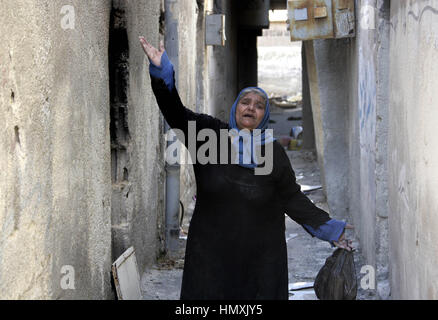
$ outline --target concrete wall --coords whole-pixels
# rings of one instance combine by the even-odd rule
[[[348,180],[347,152],[346,121],[345,116],[348,110],[348,93],[346,77],[346,69],[344,65],[346,58],[345,46],[343,40],[327,40],[305,41],[306,59],[312,110],[315,129],[315,139],[319,165],[321,169],[323,186],[331,213],[341,217],[346,217],[348,206],[346,199]]]
[[[375,27],[371,26],[364,28],[360,23],[372,12],[364,11],[365,6],[375,9],[375,1],[360,1],[356,11],[358,19],[357,32],[353,47],[351,48],[356,69],[354,85],[350,89],[352,93],[352,115],[349,119],[353,134],[350,138],[349,143],[351,150],[351,157],[350,185],[354,191],[348,199],[351,206],[350,210],[354,223],[358,227],[356,231],[360,238],[362,251],[368,264],[376,267],[375,256],[375,238],[376,194],[375,172],[376,160],[376,120],[377,99],[376,91],[377,67]]]
[[[127,62],[128,76],[126,91],[127,97],[127,102],[124,115],[129,133],[125,156],[127,165],[124,176],[117,180],[113,180],[112,222],[113,238],[113,261],[129,247],[134,246],[140,271],[154,262],[157,254],[163,249],[157,239],[162,238],[163,229],[160,217],[164,216],[164,148],[163,121],[150,86],[150,79],[148,73],[148,61],[138,41],[138,35],[144,35],[153,43],[158,45],[159,39],[159,25],[160,1],[143,1],[128,2],[121,1],[113,1],[113,6],[124,11],[128,44],[129,58]],[[115,47],[123,45],[118,41]],[[117,90],[123,90],[119,85]],[[113,171],[115,162],[113,157]],[[121,161],[119,156],[116,161]]]
[[[387,298],[389,294],[388,277],[388,244],[387,240],[388,226],[388,215],[387,156],[389,53],[389,1],[362,0],[356,2],[356,37],[349,39],[318,40],[306,43],[306,54],[318,158],[322,168],[324,185],[331,213],[345,217],[356,226],[355,231],[360,240],[360,246],[368,264],[374,267],[376,272],[378,290],[381,297]]]
[[[3,169],[0,174],[0,295],[1,299],[32,299],[107,298],[111,297],[110,282],[111,252],[111,192],[108,69],[108,33],[110,1],[96,1],[90,2],[70,1],[76,11],[75,30],[62,30],[60,9],[65,3],[61,1],[3,1],[1,13],[0,40],[1,81],[0,92],[1,149],[0,164]],[[71,265],[75,271],[75,290],[63,290],[60,285],[63,265]]]
[[[438,1],[391,1],[390,90],[388,146],[389,164],[389,227],[391,254],[391,281],[393,297],[401,299],[438,299],[438,238],[437,234],[438,220],[436,213],[438,209],[438,200],[436,193],[438,186],[438,142],[436,135],[438,112],[436,105],[438,98],[437,86],[438,62]]]
[[[198,15],[204,16],[204,11],[199,12],[197,2],[195,1],[180,1],[177,3],[178,21],[178,31],[179,53],[178,58],[179,62],[178,79],[178,91],[184,105],[191,110],[196,111],[197,99],[197,69],[196,64],[197,58],[197,38],[199,33],[202,33],[205,27],[200,25],[203,29],[197,29]],[[180,178],[180,198],[183,203],[185,209],[189,206],[193,196],[196,192],[196,185],[192,164],[182,164]],[[186,158],[187,149],[183,148],[182,157]]]
[[[238,77],[237,70],[237,38],[238,24],[236,11],[236,4],[234,1],[220,0],[212,0],[208,2],[207,11],[214,13],[226,15],[226,41],[225,46],[207,46],[207,53],[208,74],[207,85],[207,100],[208,108],[205,110],[210,114],[222,120],[227,122],[229,118],[229,112],[234,101],[238,93],[237,90]]]
[[[67,12],[61,13],[64,1],[7,1],[2,4],[0,34],[1,85],[0,90],[0,118],[2,123],[0,164],[5,170],[0,170],[0,299],[101,299],[114,298],[110,283],[111,262],[126,248],[133,245],[136,251],[140,272],[154,261],[160,246],[159,239],[162,227],[164,188],[162,119],[150,86],[147,60],[138,41],[138,35],[145,35],[153,43],[158,44],[160,1],[137,1],[127,3],[123,1],[98,0],[85,3],[81,1],[70,1],[75,19],[74,29],[63,29]],[[121,38],[115,37],[110,26],[112,5],[118,11],[122,41],[109,48],[110,42]],[[63,266],[72,266],[74,270],[74,290],[61,288]]]
[[[389,98],[389,78],[390,54],[389,50],[390,44],[390,0],[378,0],[376,3],[376,27],[377,33],[376,37],[377,45],[377,63],[376,122],[376,166],[375,170],[376,184],[376,238],[375,236],[377,289],[380,297],[385,298],[390,298],[389,265],[388,218],[389,211],[388,204],[388,146]]]
[[[376,278],[377,290],[380,297],[384,299],[388,298],[390,294],[388,279],[389,250],[388,245],[388,224],[387,148],[389,80],[389,1],[371,1],[364,0],[356,2],[356,16],[358,22],[356,28],[356,38],[348,44],[348,57],[347,62],[348,68],[349,111],[347,115],[347,139],[349,154],[349,191],[347,199],[350,214],[356,227],[356,233],[360,240],[360,246],[368,264],[374,267]]]
[[[196,112],[209,114],[219,118],[224,121],[228,121],[228,114],[236,95],[237,79],[237,56],[236,41],[237,33],[233,3],[223,0],[200,0],[198,1],[186,1],[178,3],[178,40],[179,44],[178,65],[178,91],[185,106]],[[205,46],[205,16],[212,13],[226,14],[226,46]],[[196,192],[196,185],[192,164],[182,164],[180,178],[180,198],[186,211],[189,206]],[[182,158],[186,157],[187,150],[183,147]]]
[[[177,86],[179,94],[184,105],[188,108],[196,112],[210,114],[216,117],[219,112],[222,116],[226,113],[221,110],[226,108],[222,102],[218,108],[216,103],[223,101],[224,97],[216,96],[217,92],[227,84],[228,73],[216,74],[211,78],[208,73],[209,68],[219,65],[221,70],[225,71],[225,64],[226,60],[219,58],[220,53],[224,55],[223,50],[229,50],[229,44],[224,48],[219,49],[205,46],[205,16],[215,9],[219,12],[223,11],[227,14],[228,28],[229,24],[231,10],[227,2],[215,4],[213,0],[200,0],[198,1],[181,1],[176,3],[177,20],[178,26],[177,30],[178,52],[177,61],[172,61],[178,66],[177,77]],[[196,192],[196,186],[193,168],[192,164],[181,164],[180,169],[180,198],[186,212],[191,203]],[[186,148],[182,148],[182,158],[185,159],[188,153]],[[213,89],[213,93],[209,92],[210,84]],[[229,56],[235,56],[236,52],[232,52]]]

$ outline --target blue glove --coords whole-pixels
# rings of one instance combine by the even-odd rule
[[[315,229],[308,225],[304,224],[302,225],[311,235],[316,237],[322,240],[330,242],[331,245],[334,246],[333,241],[337,242],[344,231],[345,227],[347,223],[345,222],[334,219],[331,219],[324,224]]]

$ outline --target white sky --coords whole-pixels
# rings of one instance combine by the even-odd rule
[[[269,20],[272,21],[285,21],[288,19],[287,12],[289,11],[285,10],[269,10]]]

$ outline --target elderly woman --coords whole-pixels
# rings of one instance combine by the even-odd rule
[[[314,205],[300,190],[288,157],[281,145],[265,132],[269,119],[269,101],[265,92],[259,88],[244,89],[238,96],[230,112],[230,119],[228,124],[208,115],[195,113],[184,107],[175,88],[173,67],[167,56],[162,42],[159,49],[153,47],[144,37],[140,37],[141,44],[150,62],[150,73],[152,88],[161,111],[170,126],[182,130],[187,138],[188,122],[195,121],[197,131],[207,128],[214,130],[218,136],[221,129],[249,130],[260,129],[262,133],[258,143],[262,145],[272,144],[273,156],[273,167],[270,174],[262,175],[253,174],[257,163],[202,164],[198,163],[194,164],[194,169],[197,187],[197,199],[188,234],[180,299],[288,299],[288,277],[287,250],[285,238],[285,213],[312,235],[344,249],[351,250],[351,242],[343,237],[345,228],[352,228],[350,224],[330,218],[328,214]],[[229,147],[234,145],[230,138]]]

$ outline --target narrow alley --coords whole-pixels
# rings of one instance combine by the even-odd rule
[[[188,295],[197,291],[214,297],[217,292],[277,298],[286,302],[286,284],[289,288],[289,300],[318,300],[312,285],[320,269],[335,250],[329,242],[310,235],[302,226],[346,249],[352,239],[357,300],[438,300],[438,141],[435,137],[438,124],[438,0],[93,0],[2,0],[0,14],[0,185],[0,300],[178,300],[184,286]],[[238,152],[235,161],[225,169],[210,159],[225,154],[226,147]],[[171,134],[187,134],[186,147],[176,148]],[[226,224],[228,228],[203,247],[200,241]],[[258,177],[258,168],[274,162],[273,171]],[[229,130],[223,145],[213,143],[223,128]],[[305,196],[297,192],[287,157]],[[193,216],[196,200],[208,214]],[[182,274],[190,269],[192,280],[181,286]],[[189,226],[195,225],[196,241],[188,240]],[[218,270],[234,281],[218,281]],[[301,224],[285,216],[286,231],[283,238],[283,211]],[[265,274],[274,274],[275,281],[265,281]],[[245,138],[255,142],[247,149]],[[212,248],[223,250],[216,257]],[[233,273],[235,260],[240,272]],[[258,148],[267,151],[259,158]]]

